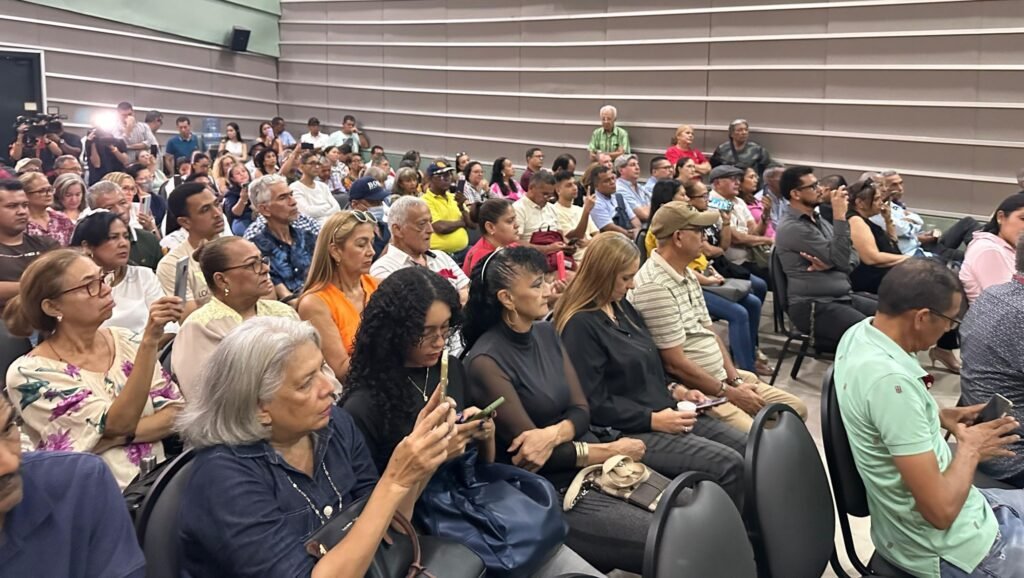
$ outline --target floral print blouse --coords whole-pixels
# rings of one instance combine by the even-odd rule
[[[92,451],[102,440],[107,411],[131,374],[141,335],[126,329],[113,327],[99,331],[109,330],[114,342],[114,363],[106,373],[98,373],[45,357],[28,354],[19,358],[9,367],[6,378],[7,393],[24,420],[23,429],[36,449],[43,451]],[[137,475],[142,458],[153,454],[159,464],[165,458],[161,443],[139,442],[111,448],[99,454],[110,468],[122,490]],[[158,365],[154,371],[149,398],[142,413],[144,418],[169,405],[183,403],[178,387],[169,374]]]
[[[66,247],[70,244],[76,224],[68,217],[62,213],[48,207],[46,210],[49,217],[49,222],[46,228],[30,220],[27,225],[26,234],[38,237],[48,237],[58,242],[62,247]]]

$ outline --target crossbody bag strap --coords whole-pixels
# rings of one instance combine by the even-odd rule
[[[603,465],[593,465],[581,469],[574,478],[566,492],[563,499],[563,511],[569,511],[574,507],[575,503],[580,496],[584,489],[584,485],[591,474],[600,470]]]

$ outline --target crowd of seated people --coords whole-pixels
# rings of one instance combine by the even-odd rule
[[[6,501],[10,473],[39,488],[64,471],[95,493],[112,524],[83,575],[134,574],[145,564],[116,496],[156,463],[191,448],[198,463],[183,495],[180,559],[189,575],[363,575],[395,512],[413,517],[432,481],[470,455],[483,464],[507,464],[539,475],[562,499],[579,470],[624,455],[669,478],[694,470],[710,476],[743,509],[745,437],[761,407],[782,402],[807,419],[808,407],[799,397],[760,381],[771,372],[759,332],[774,256],[784,277],[789,318],[822,351],[837,351],[837,378],[863,388],[839,395],[858,465],[868,482],[877,543],[888,558],[923,575],[959,576],[978,565],[1004,576],[990,551],[995,529],[1012,536],[1017,495],[980,493],[968,486],[974,467],[1019,488],[1024,484],[1018,439],[993,437],[1016,423],[1008,417],[989,426],[965,426],[994,392],[1023,405],[1018,328],[1024,269],[1024,194],[1005,199],[986,224],[965,217],[944,233],[924,230],[924,220],[903,204],[903,178],[893,170],[866,174],[848,188],[840,175],[818,179],[810,167],[778,165],[742,119],[729,124],[729,138],[707,156],[696,148],[693,128],[680,125],[666,151],[642,166],[612,106],[601,107],[584,168],[566,153],[547,167],[541,147],[482,163],[466,152],[427,160],[410,150],[395,167],[349,115],[333,134],[312,117],[296,139],[280,116],[261,124],[256,139],[246,142],[237,123],[210,149],[185,116],[176,119],[177,134],[153,153],[162,116],[154,110],[138,123],[130,104],[122,102],[112,144],[99,137],[44,139],[38,160],[19,147],[18,179],[0,180],[0,298],[6,334],[32,338],[32,350],[6,367],[6,401],[0,401],[0,448],[11,456],[18,423],[34,451],[0,474],[0,559],[24,520],[16,513],[40,507],[37,497]],[[592,490],[561,513],[569,531],[522,575],[641,573],[651,511]],[[892,404],[919,421],[908,431],[876,378],[887,370],[917,385],[924,370],[903,353],[927,350],[933,362],[957,372],[962,337],[964,408],[939,413],[920,387]],[[314,558],[303,542],[346,505],[364,498],[367,508],[343,540]],[[961,448],[953,459],[934,437],[939,421],[956,435]],[[484,419],[470,419],[500,396],[505,405]],[[38,568],[46,561],[16,558],[14,568]],[[718,404],[695,412],[689,404]]]

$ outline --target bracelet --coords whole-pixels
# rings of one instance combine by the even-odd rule
[[[581,449],[581,456],[578,460],[577,466],[582,468],[588,465],[589,461],[589,444],[585,442],[577,442]]]
[[[730,386],[726,381],[722,381],[721,386],[719,390],[716,394],[716,397],[722,397],[726,391]]]
[[[736,377],[729,380],[732,385],[736,385],[744,383],[743,382],[743,378],[739,376]]]

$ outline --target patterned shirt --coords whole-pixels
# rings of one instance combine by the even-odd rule
[[[25,233],[34,237],[47,237],[56,241],[63,247],[69,246],[75,228],[75,224],[67,216],[60,212],[48,207],[46,211],[49,217],[49,223],[45,229],[40,225],[33,221],[29,220]]]
[[[685,268],[680,274],[655,250],[635,276],[635,288],[630,292],[629,300],[642,316],[649,329],[653,340],[660,350],[681,346],[687,358],[693,361],[718,380],[727,379],[722,353],[715,335],[710,328],[712,322],[704,300],[702,288],[692,270]]]
[[[605,131],[603,127],[599,127],[595,129],[588,145],[588,150],[592,152],[597,152],[612,153],[621,148],[623,152],[627,154],[631,152],[628,132],[616,124],[610,133]]]
[[[316,220],[300,214],[296,220],[291,223],[291,227],[295,229],[310,232],[315,236],[319,234],[320,226]],[[266,230],[266,220],[262,215],[258,215],[250,226],[244,231],[243,238],[252,242]]]
[[[296,293],[302,289],[311,263],[317,236],[308,230],[299,229],[291,224],[290,229],[292,244],[285,243],[275,237],[268,228],[251,240],[264,255],[270,259],[270,275],[272,283],[276,286],[282,283],[291,293]]]
[[[962,361],[961,384],[963,405],[986,403],[996,392],[1014,403],[1012,414],[1019,420],[1024,420],[1024,276],[1015,275],[1010,282],[992,286],[984,291],[971,305],[960,329]],[[995,458],[979,464],[979,470],[999,480],[1024,472],[1024,441],[1017,441],[1006,447],[1018,456],[1011,458]]]

